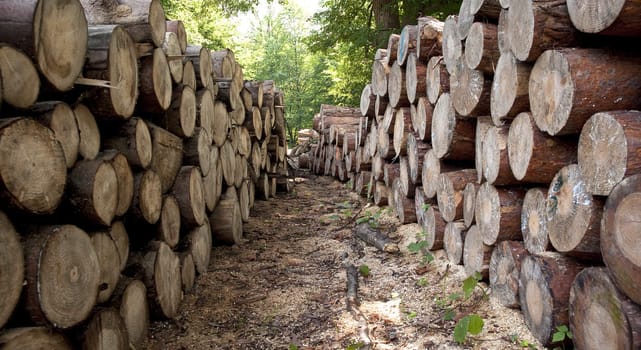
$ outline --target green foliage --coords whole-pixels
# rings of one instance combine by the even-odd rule
[[[482,318],[478,315],[474,314],[470,314],[460,319],[456,325],[454,331],[454,340],[460,344],[464,344],[467,338],[468,334],[475,335],[480,334],[484,326],[484,322]]]
[[[294,344],[290,344],[288,348],[290,350],[298,350],[299,348],[298,346]]]
[[[472,276],[470,276],[463,281],[463,285],[464,297],[465,299],[469,299],[472,294],[474,290],[478,285],[482,278],[481,274],[479,272],[475,272]]]
[[[520,347],[535,350],[537,349],[535,345],[531,343],[527,340],[521,339],[519,339],[518,334],[514,333],[509,336],[510,341],[515,344],[518,344]]]
[[[363,264],[359,266],[359,272],[361,275],[362,276],[366,278],[369,277],[370,273],[370,269],[367,265]]]
[[[363,216],[358,218],[356,221],[357,224],[368,223],[369,226],[373,228],[377,228],[379,226],[379,222],[378,222],[383,212],[384,211],[380,209],[374,212],[370,211],[366,211],[363,215]]]
[[[421,258],[420,262],[422,265],[426,265],[432,262],[434,258],[433,254],[427,249],[429,242],[425,239],[426,233],[423,229],[418,235],[419,241],[412,243],[408,244],[408,250],[412,253],[421,253]]]
[[[567,339],[572,339],[572,334],[568,327],[565,325],[560,325],[556,327],[556,331],[552,336],[552,343],[561,343],[563,349],[565,348],[564,343]],[[555,349],[559,349],[557,346]]]
[[[188,40],[190,44],[201,45],[215,50],[227,47],[233,47],[234,43],[230,34],[236,31],[236,24],[229,20],[223,12],[216,6],[209,6],[212,0],[205,1],[199,0],[161,0],[167,18],[181,20],[188,34]]]
[[[360,349],[365,345],[361,342],[357,342],[359,343],[354,343],[345,348],[347,349],[345,350],[358,350]]]
[[[413,253],[418,253],[426,247],[428,242],[424,241],[418,241],[420,242],[415,242],[408,245],[408,250]]]
[[[427,211],[431,206],[431,204],[427,203],[425,203],[421,205],[421,207],[423,211]]]
[[[428,285],[428,280],[424,277],[422,277],[418,280],[417,285],[418,285],[422,287],[424,287]]]
[[[417,312],[413,311],[409,311],[411,312],[406,313],[407,318],[410,320],[411,320],[417,317],[418,316]]]

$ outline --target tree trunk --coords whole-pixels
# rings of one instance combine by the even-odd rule
[[[432,17],[426,16],[428,17],[419,17],[417,20],[418,24],[417,29],[417,35],[416,54],[418,59],[426,63],[432,57],[437,56],[442,54],[442,40],[444,23]]]
[[[463,249],[463,261],[465,272],[468,277],[473,275],[478,272],[481,275],[483,280],[487,280],[489,277],[489,267],[492,251],[492,246],[485,244],[483,241],[481,233],[476,225],[472,225],[466,233]]]
[[[514,1],[511,5],[508,14],[508,33],[511,50],[519,61],[534,62],[544,51],[555,48],[575,46],[578,42],[577,37],[578,32],[571,23],[566,2],[557,0],[538,0],[534,1]]]
[[[480,185],[472,181],[466,184],[463,190],[462,197],[463,195],[463,221],[465,225],[465,228],[469,228],[473,224],[475,223],[476,199],[477,193],[480,187]]]
[[[405,66],[409,64],[407,60],[409,56],[414,56],[416,59],[416,42],[418,31],[418,26],[416,25],[410,24],[403,26],[399,39],[397,54],[397,60],[400,66]]]
[[[641,274],[641,263],[638,258],[637,249],[639,245],[639,240],[636,235],[638,222],[638,204],[640,200],[641,176],[635,174],[625,179],[614,188],[607,200],[604,209],[601,233],[601,251],[605,264],[608,268],[617,286],[623,293],[637,304],[641,302],[641,292],[639,288],[639,278]]]
[[[0,327],[3,327],[9,319],[18,303],[23,286],[24,276],[24,256],[19,233],[15,231],[14,226],[6,215],[0,211],[0,251],[0,293],[3,297],[0,301]]]
[[[471,27],[465,43],[465,47],[464,58],[468,68],[474,70],[478,70],[488,74],[494,74],[496,70],[497,64],[500,54],[497,41],[497,27],[495,24],[479,22],[474,22]]]
[[[407,58],[406,69],[406,88],[408,99],[412,104],[416,103],[418,98],[426,96],[426,88],[427,90],[426,77],[427,65],[412,54]]]
[[[569,0],[567,4],[569,15],[573,25],[580,31],[588,33],[597,33],[605,35],[618,36],[627,36],[638,37],[641,33],[641,23],[638,18],[641,14],[639,7],[639,1],[635,0],[599,1],[591,1],[585,2]]]
[[[407,148],[408,168],[411,182],[414,184],[421,184],[422,177],[422,173],[424,157],[428,150],[431,148],[429,144],[421,141],[417,139],[414,133],[409,133],[407,141]]]
[[[168,60],[169,64],[169,68],[172,79],[174,83],[178,84],[182,84],[182,78],[183,68],[181,59],[176,59],[174,58],[182,56],[182,52],[181,50],[180,43],[176,34],[172,32],[167,32],[161,46],[165,54],[169,57],[173,57],[173,59]]]
[[[431,104],[436,104],[439,98],[442,93],[449,93],[450,81],[448,72],[445,65],[443,56],[434,56],[429,59],[426,76],[427,92],[427,96]]]
[[[637,155],[637,150],[641,145],[641,112],[635,111],[613,111],[594,114],[585,124],[580,135],[578,150],[578,163],[581,174],[587,187],[587,191],[594,195],[600,195],[607,196],[614,187],[618,183],[626,177],[641,172],[641,163]]]
[[[32,322],[39,325],[50,324],[57,328],[66,329],[78,324],[87,318],[95,304],[99,289],[100,279],[100,266],[90,238],[85,232],[72,225],[44,226],[38,227],[24,237],[23,245],[25,253],[25,279],[24,292],[25,312],[29,315]]]
[[[508,136],[508,156],[511,170],[515,178],[525,183],[537,183],[548,184],[561,168],[575,162],[577,158],[575,138],[566,139],[558,137],[551,137],[538,129],[530,113],[525,112],[518,115],[511,124]]]
[[[493,250],[491,257],[489,268],[489,280],[492,291],[491,295],[499,304],[509,308],[519,308],[519,279],[522,259],[530,254],[525,249],[522,242],[514,241],[502,241],[497,244]]]
[[[88,324],[83,334],[83,339],[82,343],[83,349],[87,349],[106,350],[110,349],[119,350],[125,350],[129,349],[129,342],[128,335],[125,323],[117,310],[112,308],[105,308],[96,312]]]
[[[115,215],[118,204],[118,197],[119,191],[118,180],[118,176],[111,162],[100,158],[93,160],[84,160],[77,163],[70,171],[67,187],[67,200],[73,212],[77,215],[79,215],[80,221],[103,226],[110,226]],[[123,197],[123,207],[126,199]]]
[[[401,224],[413,223],[417,221],[414,200],[409,198],[403,194],[401,186],[401,178],[395,178],[392,185],[392,190],[394,194],[394,201],[396,213]]]
[[[131,279],[122,277],[120,281],[115,293],[118,297],[118,303],[119,313],[123,320],[126,328],[130,344],[137,348],[141,346],[147,339],[149,324],[149,307],[147,297],[147,289],[142,281],[137,279]]]
[[[439,209],[444,220],[448,222],[463,219],[463,191],[468,182],[474,182],[477,177],[476,170],[472,169],[464,169],[462,170],[447,172],[442,172],[438,178],[437,197]]]
[[[517,188],[505,188],[495,187],[486,182],[480,186],[476,198],[476,204],[475,217],[478,229],[485,244],[492,245],[505,240],[520,240],[522,236],[520,228],[522,207],[525,194],[524,190]]]
[[[162,207],[159,219],[156,225],[156,230],[157,232],[156,239],[165,243],[171,248],[175,248],[179,241],[181,225],[181,216],[179,203],[174,195],[169,194],[164,196],[162,200]]]
[[[570,290],[572,282],[583,267],[573,260],[556,253],[542,253],[538,255],[532,255],[524,257],[521,263],[521,268],[519,280],[519,300],[526,325],[538,341],[545,346],[550,346],[552,338],[552,334],[558,325],[568,325],[568,305]]]
[[[527,192],[523,200],[523,205],[521,215],[521,231],[525,247],[531,254],[536,254],[551,250],[551,245],[548,238],[546,205],[547,195],[547,189],[541,188],[530,188]]]
[[[463,256],[463,245],[465,238],[466,232],[463,224],[459,222],[450,222],[445,226],[443,239],[444,241],[444,250],[446,254],[448,261],[459,266],[462,262]]]
[[[448,74],[454,74],[456,71],[458,63],[463,55],[463,45],[458,33],[457,16],[451,15],[446,18],[444,23],[442,44],[443,58]]]
[[[84,69],[84,73],[87,78],[106,80],[111,87],[91,87],[84,95],[85,103],[90,109],[94,115],[103,119],[114,119],[118,120],[129,119],[134,111],[139,92],[138,87],[138,68],[135,43],[124,27],[116,25],[90,26],[87,53],[88,57]]]
[[[441,159],[458,160],[472,160],[475,152],[475,136],[476,126],[474,120],[457,118],[456,113],[450,99],[450,94],[446,93],[441,95],[434,109],[431,137],[433,148],[437,157]]]
[[[67,167],[72,168],[77,159],[80,139],[78,127],[74,113],[70,106],[63,102],[39,102],[32,107],[30,111],[33,115],[34,119],[51,129],[54,133],[55,137],[62,147]]]
[[[2,92],[2,98],[7,104],[20,109],[25,109],[31,107],[36,101],[40,88],[40,78],[36,69],[30,58],[25,55],[22,51],[6,44],[0,44],[0,75],[4,89]]]
[[[407,91],[406,74],[406,69],[399,65],[398,61],[394,61],[391,65],[388,81],[388,88],[389,104],[394,108],[409,107],[411,103],[410,102]]]
[[[572,164],[561,169],[552,181],[549,188],[546,207],[548,222],[548,235],[551,243],[557,251],[582,259],[601,261],[600,241],[599,237],[601,220],[603,211],[604,200],[599,197],[594,197],[588,193],[584,182],[580,175],[578,165]]]
[[[90,160],[95,158],[100,151],[101,139],[100,131],[93,115],[85,105],[78,103],[74,109],[74,114],[79,134],[79,142],[78,153],[82,158]]]
[[[213,241],[228,244],[240,244],[242,241],[243,231],[241,214],[237,196],[235,193],[235,189],[229,188],[225,194],[220,200],[216,208],[209,218]],[[267,189],[259,187],[258,189],[265,191]],[[268,193],[264,193],[265,197],[268,197]],[[267,180],[266,175],[263,179]]]
[[[491,79],[486,79],[482,71],[469,69],[462,58],[458,62],[455,72],[451,72],[450,79],[450,93],[452,103],[456,112],[462,116],[466,117],[484,115],[490,115],[490,109],[491,89],[492,83]]]
[[[152,143],[152,156],[151,163],[149,168],[155,172],[160,177],[162,186],[162,193],[166,193],[171,187],[181,167],[183,155],[183,147],[181,138],[166,130],[149,123]]]
[[[35,349],[66,350],[72,350],[72,345],[63,333],[53,330],[47,327],[25,327],[21,328],[5,329],[0,336],[0,344],[4,350]]]
[[[426,235],[425,239],[427,243],[426,249],[435,250],[444,248],[445,240],[445,232],[450,224],[443,219],[438,207],[436,205],[427,203],[427,209],[420,208],[423,210],[423,224],[422,226],[425,231]],[[426,201],[434,201],[432,200],[426,199]]]
[[[140,92],[137,103],[136,108],[142,113],[160,114],[165,112],[169,107],[172,101],[172,81],[166,56],[160,48],[155,48],[152,56],[145,56],[140,58],[139,80],[140,85],[139,88]]]
[[[150,166],[152,159],[152,137],[148,126],[142,119],[135,117],[122,124],[115,130],[108,130],[103,128],[100,130],[104,132],[101,138],[104,149],[114,149],[125,155],[130,165],[144,170]]]
[[[502,53],[497,63],[492,85],[491,94],[491,109],[492,120],[495,125],[503,125],[505,120],[512,119],[520,113],[528,111],[530,107],[529,102],[529,89],[528,84],[532,66],[526,63],[520,62],[516,60],[511,52]]]
[[[511,185],[520,183],[514,176],[510,167],[508,156],[508,133],[510,129],[508,125],[502,126],[492,126],[487,130],[483,139],[482,152],[482,160],[484,176],[488,183],[498,186]]]
[[[483,157],[484,151],[483,152],[484,141],[487,131],[493,126],[494,126],[490,117],[488,116],[479,116],[477,120],[475,132],[475,159],[474,157],[475,164],[475,168],[477,171],[477,183],[481,184],[484,179],[483,175],[484,171]]]
[[[598,344],[608,344],[614,348],[623,349],[632,349],[641,347],[641,308],[626,297],[618,290],[606,268],[594,267],[588,267],[577,275],[571,287],[569,299],[569,327],[573,335],[573,343],[577,348],[588,349],[592,348]]]
[[[145,220],[148,224],[155,224],[160,217],[162,208],[162,184],[161,179],[157,173],[152,170],[146,170],[146,171],[136,174],[134,178],[134,195],[131,208],[131,212],[134,217]]]
[[[552,135],[579,133],[586,121],[595,113],[600,111],[632,109],[641,107],[641,92],[638,88],[641,84],[641,67],[637,58],[613,54],[609,50],[593,49],[560,49],[545,51],[537,61],[532,70],[529,86],[531,110],[538,127]],[[604,82],[598,89],[594,89],[595,82]],[[577,70],[588,73],[578,74]]]
[[[194,228],[187,234],[185,243],[186,248],[191,254],[193,258],[193,263],[198,274],[204,274],[207,272],[210,261],[212,241],[212,229],[208,219],[206,219],[203,225]]]
[[[42,1],[31,0],[27,1],[3,1],[0,8],[0,41],[14,46],[28,55],[36,64],[39,70],[53,87],[60,91],[67,91],[72,89],[77,78],[81,74],[87,50],[87,22],[83,12],[83,7],[79,1]],[[5,86],[13,86],[4,81]]]

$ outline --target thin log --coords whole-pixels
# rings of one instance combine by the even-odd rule
[[[181,138],[166,130],[150,123],[149,126],[152,143],[152,156],[149,168],[155,172],[160,177],[162,186],[162,192],[165,193],[170,189],[181,167],[183,154],[183,144]]]
[[[483,174],[484,172],[483,156],[484,152],[483,150],[484,140],[487,132],[489,128],[493,126],[491,118],[488,116],[481,116],[477,118],[475,134],[475,159],[474,157],[475,164],[475,168],[477,171],[477,183],[481,184],[484,178]]]
[[[416,103],[416,100],[420,97],[426,96],[427,88],[426,78],[427,64],[419,60],[416,56],[412,54],[407,58],[406,69],[406,88],[408,99],[412,104]]]
[[[476,198],[478,190],[480,186],[478,183],[472,182],[468,182],[463,190],[463,221],[466,228],[468,228],[475,223],[476,201]]]

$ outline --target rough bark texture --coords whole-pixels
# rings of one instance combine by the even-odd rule
[[[151,163],[149,167],[160,177],[162,186],[162,192],[165,193],[170,189],[181,167],[183,154],[183,146],[181,138],[164,129],[154,125],[149,124],[152,144],[152,154]]]
[[[81,221],[108,227],[115,216],[116,208],[118,204],[118,178],[115,170],[111,163],[98,158],[94,160],[85,160],[78,162],[70,172],[67,187],[67,200],[73,212],[79,216]]]

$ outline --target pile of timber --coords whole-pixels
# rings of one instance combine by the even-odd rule
[[[641,55],[629,48],[641,35],[641,2],[630,0],[537,0],[531,1],[463,0],[458,16],[452,14],[443,22],[427,17],[389,37],[388,47],[377,50],[373,63],[371,83],[363,88],[359,117],[348,111],[338,119],[326,115],[317,126],[321,141],[313,156],[314,172],[352,181],[355,191],[379,204],[392,207],[402,223],[418,222],[424,229],[430,249],[444,249],[452,263],[463,264],[468,275],[478,271],[489,280],[493,297],[507,307],[520,308],[530,329],[542,344],[550,345],[556,325],[569,325],[577,348],[639,348],[641,327],[641,238],[637,233],[641,219],[641,111],[641,60]]]
[[[182,297],[194,288],[196,276],[208,270],[212,244],[234,244],[243,241],[243,222],[247,221],[255,199],[266,200],[287,187],[286,134],[284,95],[272,81],[246,81],[231,49],[213,50],[189,44],[181,21],[167,21],[160,0],[79,1],[73,0],[0,1],[0,253],[0,349],[44,348],[49,349],[137,349],[145,342],[150,318],[174,318],[179,314]]]

